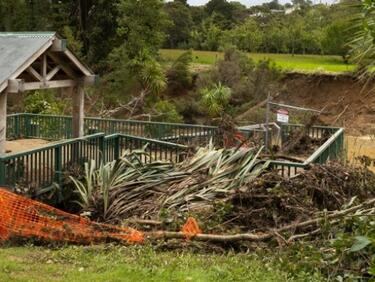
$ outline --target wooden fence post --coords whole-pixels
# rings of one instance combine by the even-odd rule
[[[6,147],[6,130],[7,124],[6,126],[7,120],[7,92],[5,91],[1,92],[0,93],[0,157],[5,155],[6,150],[5,145]]]

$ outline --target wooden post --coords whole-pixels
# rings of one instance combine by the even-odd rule
[[[84,135],[84,89],[82,85],[78,85],[80,86],[75,87],[72,92],[73,96],[72,98],[73,102],[73,138],[83,137]]]
[[[0,92],[0,157],[5,155],[6,149],[5,147],[6,143],[6,132],[7,112],[7,93],[5,90],[4,92]]]

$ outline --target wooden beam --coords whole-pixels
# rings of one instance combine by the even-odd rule
[[[64,72],[73,79],[77,79],[78,77],[77,73],[67,64],[62,60],[55,54],[51,52],[48,52],[48,56],[57,64],[60,65]]]
[[[47,75],[47,66],[48,68],[47,62],[47,58],[46,54],[43,54],[42,57],[42,76],[44,81]]]
[[[38,58],[52,45],[52,41],[54,41],[51,39],[35,53],[21,66],[14,72],[10,78],[11,79],[15,79],[23,72]],[[6,81],[0,84],[0,92],[4,91],[7,87],[7,85],[8,81]]]
[[[57,66],[48,73],[46,77],[46,80],[49,81],[56,75],[61,68],[61,66],[59,65]]]
[[[6,147],[5,149],[6,143],[6,132],[7,108],[7,92],[5,91],[1,92],[0,93],[0,157],[5,155],[6,151]]]
[[[56,38],[53,42],[52,46],[51,47],[49,50],[53,52],[63,52],[67,50],[67,40],[65,39]]]
[[[9,79],[8,82],[8,86],[6,90],[9,93],[16,93],[25,91],[25,85],[24,80],[20,79]]]
[[[89,76],[92,75],[92,72],[86,67],[75,57],[73,53],[68,50],[67,49],[64,53],[76,66],[76,67],[80,69],[80,70],[85,76]]]
[[[80,80],[83,85],[88,86],[97,84],[99,81],[99,76],[97,75],[88,75],[90,76],[85,76]]]
[[[84,135],[84,89],[81,85],[77,87],[73,88],[72,92],[73,98],[72,96],[73,106],[73,136],[74,138],[83,137]]]
[[[49,40],[44,46],[35,53],[20,67],[12,74],[11,79],[15,79],[23,72],[36,60],[41,56],[42,56],[45,51],[52,45],[52,40]]]
[[[36,79],[40,81],[43,81],[43,79],[41,75],[31,66],[30,66],[25,70]]]
[[[54,80],[56,81],[51,80],[53,81],[47,81],[46,83],[42,82],[30,82],[24,83],[23,91],[32,90],[45,89],[58,88],[73,87],[77,85],[77,82],[73,80]]]

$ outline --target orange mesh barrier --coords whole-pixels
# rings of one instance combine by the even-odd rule
[[[187,220],[187,221],[182,228],[182,231],[185,236],[189,239],[189,238],[193,237],[198,234],[201,234],[202,232],[195,218],[191,217],[190,216]]]
[[[223,140],[224,138],[224,146],[227,147],[231,147],[236,146],[240,144],[242,144],[242,147],[249,147],[249,141],[246,137],[242,132],[239,131],[234,134],[235,135],[229,135],[231,136],[224,135]]]
[[[70,214],[30,199],[15,194],[0,188],[0,241],[5,241],[14,238],[36,238],[51,241],[80,243],[83,244],[89,244],[95,242],[104,242],[108,240],[118,240],[133,243],[139,243],[144,241],[144,233],[131,228],[123,228],[105,224],[99,224],[78,216]]]

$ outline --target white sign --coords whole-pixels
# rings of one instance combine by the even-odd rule
[[[283,109],[279,109],[278,111],[277,109],[277,121],[283,123],[288,123],[289,121],[289,114],[288,110]]]

